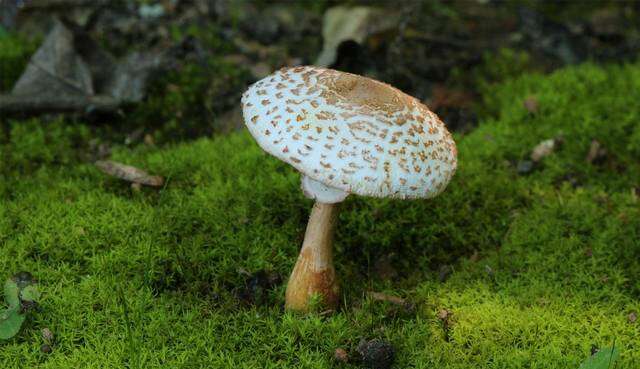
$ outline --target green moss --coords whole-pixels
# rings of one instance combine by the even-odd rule
[[[389,339],[397,349],[397,368],[577,368],[593,345],[609,346],[614,340],[621,353],[620,368],[630,368],[640,360],[638,323],[630,323],[626,315],[640,309],[640,202],[631,190],[639,185],[640,165],[637,159],[640,86],[640,65],[601,67],[586,65],[544,75],[525,76],[489,91],[496,117],[462,138],[458,135],[460,167],[454,181],[440,197],[429,201],[391,201],[352,197],[343,206],[336,238],[336,264],[343,283],[343,306],[338,314],[301,316],[282,312],[284,284],[280,284],[257,306],[245,306],[236,298],[246,279],[242,271],[268,270],[286,277],[295,261],[311,203],[300,194],[298,175],[288,166],[262,152],[246,132],[162,148],[143,146],[115,149],[114,159],[143,167],[169,178],[164,189],[132,192],[126,184],[107,177],[72,153],[74,133],[60,131],[59,146],[40,151],[50,132],[32,127],[34,138],[20,128],[11,129],[12,160],[34,161],[29,172],[6,177],[0,216],[0,271],[30,270],[39,278],[43,292],[42,309],[16,339],[3,344],[0,359],[3,368],[124,367],[128,362],[142,367],[331,368],[333,350],[340,346],[352,352],[362,337]],[[562,135],[565,143],[529,175],[518,175],[515,166],[539,141]],[[413,313],[363,297],[369,289],[407,297],[417,305]],[[39,354],[39,329],[49,327],[57,336],[53,354]],[[584,161],[592,139],[600,141],[610,155],[593,165]],[[383,279],[376,271],[376,261],[385,256],[398,274],[393,280]],[[539,99],[539,113],[531,115],[521,103],[529,94]],[[452,312],[446,333],[436,313],[443,308]],[[437,278],[442,265],[451,265],[453,272],[444,283]]]
[[[11,34],[12,33],[0,33],[0,92],[5,92],[11,89],[22,73],[31,56],[36,49],[38,44],[35,40],[30,40],[24,37]]]
[[[36,168],[41,168],[46,165],[62,165],[77,161],[77,155],[87,138],[89,133],[85,126],[71,124],[60,119],[44,124],[35,119],[24,121],[9,121],[7,125],[8,131],[6,137],[0,137],[3,161],[2,172],[9,174],[12,169],[17,170],[24,175],[29,173]]]

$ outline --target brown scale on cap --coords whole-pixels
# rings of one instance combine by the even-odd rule
[[[328,88],[320,95],[328,99],[332,95],[345,104],[362,106],[391,114],[401,111],[410,106],[412,102],[412,98],[389,85],[364,77],[327,70],[318,78],[318,82]]]

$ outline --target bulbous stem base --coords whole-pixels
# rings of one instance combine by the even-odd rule
[[[332,245],[338,210],[338,205],[316,202],[313,207],[307,227],[303,244],[295,266],[292,272],[287,286],[285,308],[289,310],[308,312],[310,308],[310,300],[313,295],[319,295],[322,299],[322,305],[327,308],[333,309],[337,307],[339,299],[339,288],[335,275],[335,270],[333,264]]]

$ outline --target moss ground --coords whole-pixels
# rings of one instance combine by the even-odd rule
[[[498,115],[463,137],[458,135],[460,169],[447,190],[435,200],[404,202],[350,197],[343,206],[336,242],[336,265],[343,282],[343,304],[338,314],[301,316],[283,312],[284,282],[266,291],[252,304],[238,298],[248,281],[245,272],[265,271],[286,278],[297,255],[311,203],[300,194],[298,176],[290,167],[263,153],[246,132],[160,147],[142,145],[116,148],[113,159],[150,169],[169,178],[164,189],[133,192],[126,184],[104,176],[88,162],[85,148],[93,133],[82,124],[65,122],[14,121],[6,123],[0,141],[0,268],[6,276],[27,269],[39,279],[44,296],[39,310],[16,338],[0,344],[0,368],[317,368],[340,367],[332,358],[334,348],[343,347],[352,353],[361,338],[385,338],[397,348],[396,368],[577,368],[593,346],[607,346],[615,342],[621,353],[620,368],[636,368],[640,360],[640,324],[628,322],[628,313],[640,311],[640,198],[640,64],[604,67],[587,65],[561,70],[549,76],[529,75],[493,88],[485,100]],[[561,135],[565,143],[526,176],[517,173],[516,166],[539,141]],[[411,312],[366,296],[372,289],[412,300],[416,308]],[[40,353],[40,328],[49,327],[57,337],[52,354]],[[590,164],[584,160],[594,138],[609,152],[607,156]],[[534,115],[523,107],[524,98],[535,95],[540,107]],[[446,330],[436,314],[444,308],[452,313]],[[443,265],[452,270],[447,279],[439,278]]]

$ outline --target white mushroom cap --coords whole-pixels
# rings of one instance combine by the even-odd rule
[[[242,106],[245,123],[257,142],[265,151],[290,164],[303,174],[303,189],[320,202],[339,202],[350,193],[366,196],[402,198],[431,198],[442,192],[455,172],[457,164],[457,151],[453,139],[440,119],[418,100],[387,84],[357,75],[316,67],[303,66],[282,69],[252,85],[242,96]],[[331,189],[318,189],[324,185]]]

